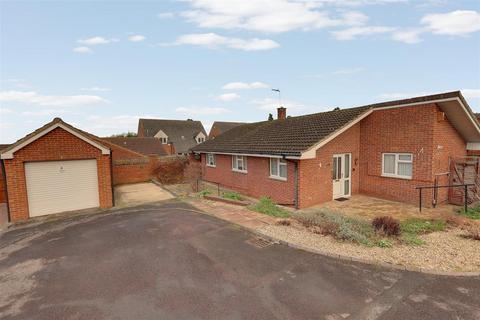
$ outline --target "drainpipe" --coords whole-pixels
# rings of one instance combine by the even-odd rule
[[[8,195],[7,177],[6,176],[5,163],[3,159],[1,161],[1,168],[4,181],[4,185],[5,193],[7,208],[7,220],[10,224],[11,220],[10,211]]]
[[[295,205],[295,209],[299,209],[299,172],[298,167],[299,161],[294,161],[294,185],[295,183],[294,190],[294,197],[295,197],[294,201]]]

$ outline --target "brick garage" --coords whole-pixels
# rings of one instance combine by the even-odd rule
[[[202,174],[205,179],[256,197],[267,196],[280,203],[295,203],[297,207],[303,208],[335,199],[334,157],[349,155],[351,164],[342,171],[342,178],[349,169],[350,186],[341,198],[360,193],[386,199],[411,203],[418,203],[418,186],[431,186],[435,184],[450,184],[450,160],[464,157],[468,154],[480,154],[480,125],[459,91],[441,94],[382,103],[355,108],[338,110],[299,117],[285,118],[280,112],[277,120],[244,125],[233,129],[193,149],[202,155]],[[269,158],[281,157],[287,162],[288,174],[287,181],[278,182],[269,178]],[[248,171],[240,174],[232,169],[232,158],[235,154],[247,157]],[[396,160],[393,164],[394,174],[384,168],[386,155],[394,155]],[[448,189],[439,189],[436,203],[445,203],[448,199]],[[400,173],[400,155],[407,158],[409,171],[405,174]],[[423,193],[423,203],[430,206],[434,200],[432,190]],[[207,154],[215,155],[216,167],[209,167],[206,162]]]
[[[26,172],[27,164],[31,165],[64,163],[69,166],[75,163],[83,164],[85,160],[96,165],[96,186],[98,186],[98,207],[107,208],[113,206],[112,191],[111,162],[110,149],[91,139],[91,136],[67,124],[57,117],[50,123],[21,139],[6,149],[2,150],[1,156],[5,168],[9,213],[12,222],[25,220],[31,217],[30,210],[32,205],[29,201]],[[80,185],[81,181],[71,183]],[[68,202],[69,198],[64,200]]]

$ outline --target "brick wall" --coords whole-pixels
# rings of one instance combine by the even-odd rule
[[[21,149],[14,154],[14,159],[5,159],[5,167],[7,180],[10,214],[12,221],[26,220],[29,216],[25,174],[24,167],[24,162],[34,161],[67,160],[96,159],[98,172],[99,196],[100,207],[105,208],[112,206],[110,155],[102,155],[100,150],[60,128],[56,128],[47,134]]]
[[[360,156],[360,126],[358,123],[334,139],[318,150],[315,159],[301,160],[299,166],[299,206],[303,208],[333,200],[333,183],[332,176],[333,154],[351,153],[352,173],[351,182],[352,194],[358,193],[359,189],[359,168],[358,164]]]
[[[216,168],[206,166],[206,159],[205,154],[202,154],[202,176],[204,180],[211,182],[219,183],[224,187],[255,197],[270,196],[276,203],[294,205],[294,163],[288,160],[287,167],[287,181],[276,180],[269,177],[270,173],[269,158],[251,157],[247,157],[247,165],[248,173],[243,173],[232,171],[232,158],[228,155],[216,155]]]
[[[467,154],[466,147],[466,143],[463,139],[451,124],[440,109],[436,110],[437,115],[436,120],[434,123],[433,158],[433,164],[432,171],[433,175],[437,177],[438,183],[440,185],[448,185],[450,182],[450,176],[443,174],[450,171],[450,158],[456,158],[465,157]],[[448,201],[449,189],[443,188],[438,190],[438,203],[444,203]]]
[[[392,200],[414,203],[418,203],[418,191],[414,187],[424,185],[433,185],[435,174],[448,171],[448,156],[462,156],[465,152],[465,144],[448,121],[444,119],[443,115],[435,104],[426,104],[421,106],[407,107],[377,111],[373,113],[361,122],[360,192],[366,194]],[[387,152],[413,153],[413,177],[411,180],[386,177],[382,177],[382,155]],[[432,204],[433,191],[425,191],[423,198],[424,204]],[[440,195],[445,198],[443,190]]]
[[[3,174],[3,165],[1,161],[0,163],[0,203],[6,203],[7,201],[6,191],[5,186],[5,180]]]

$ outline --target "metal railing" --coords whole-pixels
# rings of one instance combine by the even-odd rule
[[[448,188],[463,187],[464,189],[464,207],[465,213],[468,209],[468,187],[475,186],[475,184],[459,184],[461,185],[456,185],[426,186],[421,186],[414,188],[418,190],[419,190],[419,210],[421,213],[422,209],[422,193],[423,189],[433,189],[437,190],[439,188]]]

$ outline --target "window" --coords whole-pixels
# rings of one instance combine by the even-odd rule
[[[238,156],[234,155],[233,157],[232,155],[232,170],[234,171],[245,172],[246,174],[247,170],[247,158],[244,156]]]
[[[204,142],[205,140],[206,139],[202,137],[198,137],[197,139],[197,143],[199,143],[199,144]]]
[[[160,140],[162,143],[163,144],[167,144],[167,139],[169,139],[165,137],[161,137]]]
[[[411,179],[413,174],[413,155],[406,153],[384,153],[383,158],[382,175],[384,176]]]
[[[286,180],[287,178],[287,164],[286,160],[277,158],[270,158],[270,177],[273,178],[277,179]]]
[[[216,167],[216,162],[215,155],[210,153],[209,153],[207,155],[207,166],[212,167]]]

